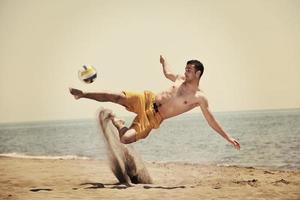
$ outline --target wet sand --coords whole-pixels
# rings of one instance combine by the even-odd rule
[[[139,184],[132,187],[128,187],[124,185],[119,185],[117,180],[111,171],[109,166],[108,161],[92,160],[33,159],[25,158],[0,157],[0,199],[55,199],[59,198],[64,199],[240,199],[300,199],[300,171],[284,171],[239,167],[208,166],[195,164],[179,163],[145,163],[154,182],[153,184]]]

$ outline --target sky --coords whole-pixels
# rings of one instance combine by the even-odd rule
[[[204,64],[205,70],[200,82],[200,88],[206,93],[212,112],[250,110],[300,108],[300,0],[229,0],[225,1],[215,0],[210,1],[198,0],[125,0],[7,0],[0,0],[0,123],[13,122],[77,119],[96,118],[99,107],[105,107],[114,110],[119,116],[131,115],[121,106],[84,99],[75,101],[68,91],[69,86],[91,92],[106,91],[118,92],[123,90],[138,91],[149,90],[159,92],[170,87],[171,82],[165,78],[159,60],[160,53],[165,56],[175,73],[183,73],[187,60],[198,59]],[[98,70],[98,78],[93,84],[85,84],[79,80],[77,74],[82,65],[92,65]],[[190,112],[201,112],[199,107]]]

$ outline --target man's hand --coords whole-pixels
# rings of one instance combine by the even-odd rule
[[[79,98],[83,97],[84,93],[80,90],[72,88],[69,88],[70,93],[74,96],[75,99],[81,99]]]
[[[228,140],[234,147],[235,148],[238,150],[240,150],[240,145],[238,141],[233,138],[229,138]]]
[[[161,54],[160,57],[160,62],[163,66],[165,64],[165,60],[163,56]]]
[[[199,98],[199,102],[201,110],[210,127],[212,128],[225,139],[229,142],[238,150],[240,149],[240,145],[238,141],[233,138],[227,133],[225,132],[219,123],[215,118],[211,111],[210,111],[208,102],[207,98],[203,95],[201,95],[197,98]]]

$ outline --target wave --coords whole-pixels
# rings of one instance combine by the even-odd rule
[[[5,154],[0,154],[0,157],[20,158],[29,159],[42,159],[59,160],[91,160],[92,158],[81,156],[74,155],[56,156],[36,156],[23,154],[17,153],[3,153]]]

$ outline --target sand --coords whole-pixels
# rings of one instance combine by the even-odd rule
[[[164,163],[146,162],[147,168],[154,182],[153,184],[139,184],[132,187],[128,187],[124,185],[119,185],[117,180],[111,171],[108,161],[71,159],[67,160],[57,159],[53,160],[47,159],[39,159],[0,157],[0,199],[73,199],[240,199],[300,199],[300,171],[282,171],[240,167],[208,166],[196,164],[178,163]]]
[[[109,161],[111,170],[120,183],[126,184],[127,186],[131,186],[132,183],[136,184],[140,183],[149,184],[153,183],[150,175],[147,168],[138,152],[136,151],[132,145],[126,145],[120,142],[120,137],[118,131],[113,124],[110,116],[114,115],[111,110],[105,109],[101,109],[99,113],[99,119],[101,130],[100,132],[103,134],[103,138],[105,142],[106,146],[107,157]]]

